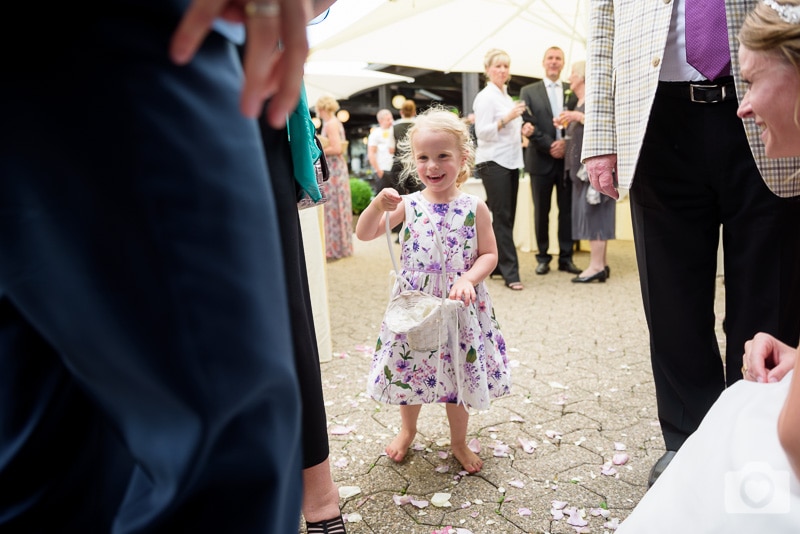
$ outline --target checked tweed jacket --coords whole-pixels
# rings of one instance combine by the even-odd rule
[[[586,75],[586,120],[582,159],[607,154],[617,154],[617,177],[620,189],[630,189],[658,82],[661,60],[665,47],[673,6],[671,0],[591,0]],[[777,195],[783,197],[800,195],[800,158],[767,159],[765,155],[759,129],[751,118],[743,121],[753,155],[767,186]],[[732,72],[735,78],[737,93],[740,102],[747,88],[740,77],[737,35],[746,15],[756,4],[758,0],[730,0],[725,2],[732,61]]]

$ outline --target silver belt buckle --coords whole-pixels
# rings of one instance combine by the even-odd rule
[[[725,85],[712,85],[694,84],[690,84],[690,101],[698,103],[717,103],[725,100],[727,95]],[[711,100],[699,99],[695,97],[695,89],[720,89],[721,98],[715,100]]]

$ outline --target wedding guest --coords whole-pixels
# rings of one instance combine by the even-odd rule
[[[558,270],[580,275],[582,270],[573,263],[573,251],[571,207],[572,203],[571,183],[564,179],[564,163],[565,145],[563,125],[556,127],[553,121],[564,109],[574,109],[576,96],[570,92],[568,84],[559,81],[564,65],[564,52],[558,47],[547,48],[542,61],[546,79],[522,87],[519,98],[528,107],[522,117],[524,122],[533,126],[533,133],[528,135],[529,143],[525,151],[525,169],[530,175],[534,212],[534,222],[537,245],[537,266],[535,271],[537,275],[546,275],[550,270],[551,254],[549,253],[550,219],[552,196],[555,188],[558,213],[558,243],[559,249]]]
[[[596,191],[589,182],[581,161],[585,117],[584,108],[585,82],[585,61],[580,61],[573,64],[569,79],[570,89],[577,98],[576,109],[563,111],[555,120],[556,125],[568,124],[566,132],[565,176],[572,184],[572,240],[590,240],[590,262],[588,267],[572,279],[573,283],[605,282],[610,273],[607,260],[607,240],[615,238],[615,227],[616,205],[613,199]]]
[[[668,4],[596,0],[590,13],[586,90],[586,125],[582,155],[593,187],[612,198],[619,198],[618,187],[629,192],[641,290],[650,336],[651,356],[659,417],[666,450],[653,467],[649,483],[653,483],[726,386],[739,381],[743,342],[762,330],[790,345],[798,344],[800,299],[777,297],[798,292],[800,280],[800,204],[795,200],[778,198],[764,185],[785,178],[787,169],[797,169],[797,160],[767,162],[759,129],[751,123],[744,126],[736,116],[737,96],[744,96],[745,86],[730,47],[747,11],[758,3],[754,0],[707,2],[676,0]],[[715,328],[715,285],[720,228],[724,249],[726,353],[721,359]]]
[[[100,3],[22,2],[4,6],[8,20],[37,20],[36,45],[4,54],[0,100],[3,104],[0,152],[0,257],[0,393],[0,532],[75,532],[297,532],[301,498],[300,403],[291,336],[283,259],[271,182],[255,120],[266,96],[272,96],[265,115],[272,126],[281,127],[297,103],[308,46],[305,25],[313,10],[310,0],[276,0],[242,3],[223,0],[110,0]],[[70,106],[42,106],[51,97],[53,78]],[[234,45],[243,35],[242,21],[249,35],[243,70]],[[329,1],[312,6],[319,12]]]
[[[351,256],[353,252],[353,221],[351,192],[349,182],[350,176],[344,154],[344,149],[346,142],[343,124],[335,116],[340,107],[337,101],[330,96],[324,95],[317,100],[315,110],[322,123],[320,136],[323,140],[323,149],[331,177],[323,187],[329,199],[324,205],[326,258],[330,260]]]
[[[795,532],[800,522],[800,437],[797,421],[800,416],[800,383],[797,378],[798,366],[797,349],[768,334],[760,333],[745,344],[742,372],[745,378],[728,388],[711,408],[697,430],[688,438],[668,467],[617,530],[621,534],[686,531],[742,534],[754,532]],[[747,16],[739,32],[741,73],[749,85],[737,113],[747,124],[760,127],[764,134],[766,157],[800,156],[800,0],[766,0],[757,4],[754,11]],[[797,194],[800,190],[799,165],[767,179],[767,185],[782,195]],[[797,293],[771,297],[797,299]],[[675,514],[663,514],[664,509],[681,511]]]
[[[533,126],[529,124],[523,126],[521,116],[524,109],[524,102],[514,102],[507,92],[507,83],[510,78],[510,58],[506,52],[496,49],[490,49],[485,56],[484,65],[487,82],[486,87],[478,93],[473,103],[477,142],[475,175],[482,180],[486,193],[487,203],[492,213],[492,226],[496,237],[498,250],[498,264],[494,274],[501,274],[507,287],[516,291],[524,289],[520,278],[517,252],[513,237],[513,227],[515,218],[520,169],[523,165],[521,142],[521,135],[530,135],[533,131]]]
[[[368,137],[368,160],[377,178],[377,191],[387,187],[397,188],[397,177],[392,174],[393,159],[396,143],[392,128],[394,121],[391,111],[387,109],[380,109],[376,115],[378,127],[372,129]]]
[[[392,175],[397,178],[397,190],[402,194],[406,194],[420,190],[424,187],[421,182],[410,177],[402,180],[401,175],[403,168],[403,159],[402,142],[406,135],[408,130],[415,121],[417,114],[417,110],[415,102],[410,99],[406,99],[400,109],[401,118],[393,123],[393,135],[396,144],[396,148],[393,157]]]

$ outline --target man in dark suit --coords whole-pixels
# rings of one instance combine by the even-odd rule
[[[255,120],[267,90],[272,95],[267,113],[271,124],[281,126],[297,102],[308,44],[304,33],[311,0],[260,0],[245,6],[226,0],[113,0],[72,4],[46,0],[36,6],[22,2],[9,7],[11,20],[40,19],[36,38],[46,58],[32,48],[0,47],[7,80],[0,87],[3,120],[0,141],[0,503],[0,532],[38,533],[297,532],[301,499],[300,401],[294,363],[283,262],[270,177]],[[241,25],[213,19],[225,13],[245,22],[249,42],[243,75],[233,41],[245,35]],[[59,80],[58,95],[70,105],[49,106],[53,78]],[[283,43],[278,70],[273,67],[278,40]]]
[[[543,61],[546,75],[544,80],[527,85],[521,89],[520,98],[527,105],[522,121],[531,123],[535,128],[524,154],[525,167],[530,176],[534,206],[534,221],[538,252],[536,274],[541,275],[548,274],[552,257],[549,253],[549,221],[552,193],[555,187],[558,211],[559,270],[577,274],[582,271],[572,262],[573,244],[571,228],[571,183],[564,179],[564,154],[565,150],[564,129],[555,127],[552,120],[565,109],[574,109],[578,98],[569,92],[569,84],[560,82],[559,78],[564,66],[564,53],[559,47],[551,47],[545,53]]]

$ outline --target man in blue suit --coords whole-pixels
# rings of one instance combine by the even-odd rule
[[[177,532],[297,533],[301,495],[300,407],[273,193],[256,122],[265,95],[272,96],[267,117],[274,126],[281,126],[297,101],[307,46],[304,27],[312,13],[311,0],[260,0],[249,3],[214,0],[111,0],[70,4],[48,0],[9,6],[8,20],[36,21],[36,46],[3,46],[2,120],[0,146],[0,531],[31,533]],[[247,26],[246,83],[231,37],[242,28],[213,22],[218,15]]]

